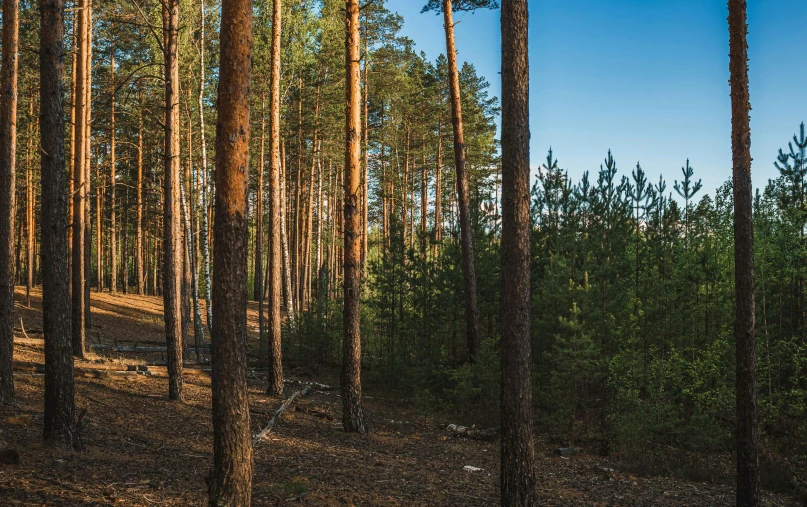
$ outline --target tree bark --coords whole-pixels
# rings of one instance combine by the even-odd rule
[[[145,295],[145,274],[143,254],[143,197],[142,193],[143,187],[143,129],[142,106],[142,91],[138,90],[138,133],[137,156],[136,206],[137,210],[136,239],[136,248],[135,259],[136,257],[137,285],[138,295]]]
[[[34,98],[33,87],[31,87],[29,106],[29,132],[28,147],[26,157],[26,223],[27,230],[26,235],[26,263],[27,267],[26,294],[26,304],[29,309],[31,306],[31,298],[30,294],[35,280],[35,264],[34,245],[36,232],[35,223],[35,210],[36,190],[34,187],[31,165],[34,158],[33,152],[35,131],[34,124],[38,123],[38,119],[34,121]]]
[[[88,0],[79,0],[78,11],[74,12],[78,18],[77,51],[76,66],[74,70],[76,77],[76,91],[75,96],[76,104],[73,173],[74,188],[72,196],[73,209],[71,229],[72,233],[72,273],[71,277],[72,289],[71,323],[73,354],[77,357],[83,358],[85,349],[85,317],[84,280],[86,276],[84,259],[85,227],[84,200],[88,197],[87,192],[85,164],[87,119],[86,94],[85,89],[87,82],[85,77],[87,60],[85,56],[88,25]]]
[[[294,326],[295,316],[295,310],[293,302],[290,267],[289,250],[287,230],[287,219],[286,214],[287,198],[286,194],[287,174],[287,168],[285,158],[285,145],[281,143],[281,176],[282,178],[278,184],[281,193],[279,206],[280,210],[280,224],[281,246],[283,280],[285,284],[285,303],[288,322],[290,326]],[[272,220],[274,223],[274,215]]]
[[[264,181],[265,149],[266,134],[265,97],[265,91],[261,96],[261,126],[260,153],[258,165],[258,177],[256,193],[256,223],[255,246],[254,280],[253,295],[258,304],[259,336],[259,347],[261,359],[268,353],[268,344],[265,332],[264,313],[263,308],[264,304],[263,245]]]
[[[74,419],[74,387],[70,329],[70,294],[67,249],[67,216],[68,202],[64,147],[64,120],[63,97],[64,49],[62,45],[64,34],[64,0],[40,0],[40,96],[41,126],[40,135],[42,187],[42,232],[43,324],[45,350],[44,439],[72,447],[79,445],[79,437]]]
[[[454,137],[454,150],[457,179],[457,194],[458,200],[464,275],[466,326],[466,336],[469,362],[474,363],[481,343],[478,319],[477,290],[474,249],[470,215],[470,200],[469,177],[466,166],[466,160],[458,68],[457,64],[452,5],[452,0],[443,0],[443,5],[449,72],[449,82],[452,112],[452,121]]]
[[[201,16],[200,43],[200,87],[198,99],[199,108],[201,153],[202,161],[201,170],[202,190],[201,194],[203,223],[201,229],[202,238],[200,238],[203,248],[206,310],[207,326],[212,338],[213,312],[211,298],[210,253],[209,227],[210,223],[210,208],[209,197],[211,190],[208,181],[205,122],[204,109],[205,69],[205,1],[201,0],[200,5]]]
[[[179,0],[167,0],[163,5],[163,13],[165,76],[165,132],[164,179],[163,282],[164,313],[169,377],[169,400],[182,400],[182,341],[180,292],[181,288],[181,243],[182,235],[180,221],[180,200],[179,196],[180,174],[179,85],[178,42]]]
[[[344,321],[343,364],[341,380],[343,411],[343,426],[345,431],[365,433],[367,428],[362,406],[361,383],[360,379],[361,357],[360,301],[361,293],[361,216],[360,212],[361,160],[360,69],[359,0],[345,0],[346,10],[346,137],[344,191]]]
[[[85,193],[83,203],[84,217],[83,221],[84,227],[84,251],[83,255],[84,263],[84,329],[91,329],[91,309],[90,300],[91,278],[91,261],[92,247],[91,243],[92,233],[91,208],[91,169],[90,165],[91,153],[91,136],[92,114],[91,102],[92,96],[92,30],[93,26],[92,15],[92,0],[87,0],[86,11],[86,31],[84,57],[86,61],[85,66],[84,106],[86,110],[84,118],[86,125],[84,131],[85,138],[84,143],[84,158],[83,163],[84,171]]]
[[[249,99],[252,39],[252,0],[232,0],[222,4],[220,74],[216,144],[216,184],[214,242],[214,312],[216,316],[212,344],[212,377],[214,440],[214,463],[209,484],[209,505],[214,506],[250,506],[253,465],[247,378],[247,335],[246,331],[248,194],[250,124]]]
[[[531,301],[530,278],[530,195],[528,17],[527,0],[503,0],[501,15],[502,51],[502,225],[501,386],[501,502],[503,506],[530,506],[535,504],[535,483],[532,399],[530,315]]]
[[[109,184],[110,208],[110,290],[113,295],[117,294],[118,281],[117,280],[118,269],[117,248],[116,213],[116,162],[115,113],[115,69],[114,46],[111,51],[113,51],[110,61],[111,90],[110,121],[110,180]]]
[[[736,435],[737,453],[737,483],[736,506],[741,507],[752,507],[760,505],[759,448],[759,438],[757,426],[756,380],[756,348],[754,282],[753,221],[751,166],[750,106],[748,72],[747,17],[745,0],[728,0],[728,18],[730,41],[730,74],[732,117],[732,144],[734,211],[736,316],[735,320],[736,352],[736,399],[737,421]]]
[[[272,19],[271,66],[270,85],[270,177],[269,271],[268,284],[269,348],[268,352],[269,376],[267,393],[271,395],[283,395],[282,351],[281,347],[282,321],[281,309],[282,287],[282,264],[285,259],[288,280],[288,245],[284,245],[285,251],[281,253],[284,220],[283,211],[286,201],[282,199],[281,174],[283,167],[280,144],[280,104],[281,58],[282,8],[281,0],[273,1]],[[289,303],[287,307],[288,314],[293,321],[293,305]],[[291,300],[291,294],[287,294],[287,301]]]
[[[10,403],[14,401],[13,366],[13,326],[15,273],[14,268],[15,191],[16,151],[17,96],[19,11],[19,0],[4,0],[2,12],[2,62],[0,66],[0,403]]]

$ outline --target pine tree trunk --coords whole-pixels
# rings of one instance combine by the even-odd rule
[[[104,282],[103,247],[103,230],[102,226],[103,206],[103,180],[98,163],[94,160],[96,180],[98,185],[96,192],[96,213],[97,217],[96,224],[96,251],[97,291],[100,293],[103,289]]]
[[[293,294],[292,290],[289,253],[289,248],[287,232],[287,219],[286,215],[287,199],[286,193],[287,177],[287,169],[285,155],[285,145],[281,143],[281,174],[282,178],[278,184],[281,193],[279,206],[280,210],[280,226],[282,258],[282,274],[285,285],[285,303],[288,322],[290,326],[294,326],[295,316],[295,310],[293,302]],[[274,222],[274,215],[271,220]]]
[[[363,130],[363,153],[364,157],[362,169],[362,253],[361,259],[363,275],[366,276],[367,272],[368,236],[369,232],[369,180],[368,176],[369,166],[369,82],[368,78],[369,74],[369,40],[367,36],[367,28],[365,25],[363,80],[364,87],[363,100],[363,117],[364,121]],[[365,13],[365,24],[367,21],[367,16]]]
[[[753,218],[751,168],[750,106],[748,73],[747,18],[745,0],[729,0],[730,74],[732,112],[732,142],[734,211],[735,267],[736,314],[735,319],[737,384],[736,393],[737,426],[736,431],[737,455],[737,485],[736,506],[741,507],[754,507],[760,505],[759,448],[759,438],[757,426],[756,380],[756,346],[754,285]]]
[[[531,506],[535,504],[535,478],[532,400],[530,312],[531,307],[530,268],[530,192],[528,20],[527,0],[503,0],[501,20],[502,48],[502,240],[502,295],[501,320],[502,324],[501,345],[501,502],[503,506]]]
[[[164,193],[163,260],[163,286],[164,312],[169,380],[169,400],[182,400],[182,356],[181,301],[180,302],[182,258],[179,191],[180,183],[179,81],[178,44],[179,0],[168,0],[163,5],[163,13],[165,77],[165,126]]]
[[[62,44],[64,36],[64,0],[40,0],[40,93],[41,127],[40,133],[42,188],[42,228],[43,328],[45,341],[44,436],[45,441],[57,442],[72,447],[80,445],[74,418],[74,388],[70,328],[70,290],[68,274],[67,240],[67,181],[65,168],[63,91],[64,51]]]
[[[0,403],[12,403],[14,399],[13,368],[13,329],[14,297],[14,242],[13,233],[15,225],[15,195],[17,100],[19,9],[18,0],[4,0],[2,11],[2,62],[0,66]]]
[[[362,405],[360,373],[361,367],[361,338],[360,315],[361,280],[361,217],[359,204],[361,179],[361,149],[360,142],[361,128],[360,105],[360,65],[359,9],[358,0],[346,0],[346,143],[344,189],[344,319],[343,366],[341,380],[343,411],[343,426],[345,431],[366,433],[367,427]]]
[[[78,17],[77,52],[76,67],[74,71],[76,75],[76,108],[73,169],[74,189],[72,196],[73,203],[72,240],[72,304],[71,308],[72,316],[71,322],[73,353],[76,357],[84,357],[85,343],[85,317],[84,280],[86,275],[84,259],[85,227],[84,200],[88,198],[85,167],[85,150],[87,123],[86,87],[87,60],[85,56],[88,25],[88,0],[79,0],[79,10],[74,14]]]
[[[26,291],[26,306],[31,309],[31,290],[34,284],[35,278],[35,249],[34,245],[36,232],[35,221],[35,202],[36,190],[33,184],[31,165],[34,157],[33,150],[35,130],[34,123],[39,121],[34,119],[34,100],[33,87],[31,87],[30,101],[29,106],[29,132],[28,147],[26,157],[26,261],[27,268]]]
[[[443,0],[443,7],[448,59],[453,131],[454,135],[454,152],[457,177],[457,196],[458,200],[464,275],[466,326],[466,336],[469,362],[474,363],[481,343],[478,319],[477,290],[473,237],[471,227],[469,177],[466,166],[466,161],[458,69],[457,65],[452,6],[452,0]]]
[[[264,329],[264,318],[263,305],[264,301],[263,272],[263,231],[264,177],[265,155],[265,91],[261,97],[261,126],[260,153],[258,167],[258,179],[256,193],[256,224],[254,284],[254,298],[258,301],[259,340],[260,358],[266,357],[268,350],[268,345]]]
[[[271,395],[282,395],[283,389],[282,348],[281,350],[282,330],[281,299],[282,295],[282,269],[285,264],[287,279],[287,312],[291,322],[294,314],[288,274],[288,246],[284,240],[285,208],[285,201],[282,188],[281,174],[285,168],[281,152],[280,135],[280,106],[282,9],[281,0],[275,0],[273,4],[272,17],[271,67],[270,84],[270,197],[269,204],[270,222],[269,226],[268,307],[269,324],[268,377],[267,393]]]
[[[111,277],[110,286],[110,290],[113,295],[117,294],[118,280],[117,282],[118,266],[117,251],[116,196],[116,162],[115,113],[115,69],[114,48],[110,63],[111,86],[112,88],[110,110],[110,180],[109,184],[110,208],[110,273]]]
[[[247,335],[246,331],[248,192],[250,121],[249,97],[252,39],[252,0],[232,0],[222,4],[220,46],[220,82],[217,106],[218,114],[216,144],[216,186],[214,240],[214,312],[216,316],[212,345],[212,381],[214,436],[214,463],[209,483],[209,505],[214,506],[250,506],[253,467],[247,377]]]
[[[84,263],[84,323],[85,329],[91,329],[91,305],[90,305],[92,238],[91,203],[91,169],[90,165],[91,151],[91,136],[92,114],[91,102],[92,94],[92,30],[93,26],[92,7],[92,0],[87,0],[86,13],[86,32],[84,57],[86,58],[84,80],[85,78],[84,94],[85,92],[84,106],[86,110],[84,118],[86,125],[84,131],[85,138],[84,145],[84,159],[83,163],[84,171],[85,192],[83,202],[84,217],[83,221],[84,227],[84,251],[83,255]]]
[[[143,197],[142,193],[143,189],[143,129],[142,106],[142,91],[138,90],[138,127],[137,162],[136,203],[137,213],[136,236],[136,249],[135,256],[136,260],[137,282],[137,290],[138,295],[145,295],[145,270],[143,254]]]

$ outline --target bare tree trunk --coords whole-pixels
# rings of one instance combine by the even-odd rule
[[[466,161],[458,69],[457,65],[452,6],[452,0],[442,0],[445,26],[452,112],[452,121],[454,136],[454,150],[457,178],[457,195],[458,199],[465,288],[466,336],[469,362],[474,363],[481,343],[478,319],[477,290],[474,249],[470,215],[470,200],[469,177],[466,166]]]
[[[84,88],[85,97],[84,104],[86,111],[84,118],[86,123],[84,134],[86,138],[84,142],[84,158],[83,165],[85,173],[84,180],[86,189],[83,202],[84,216],[84,252],[83,256],[84,262],[84,325],[86,329],[91,329],[91,309],[90,300],[91,278],[92,232],[91,209],[91,172],[90,161],[91,157],[92,93],[92,47],[93,33],[92,0],[87,0],[86,13],[86,32],[84,56],[86,60],[84,78],[86,82]]]
[[[756,380],[756,348],[754,282],[753,219],[751,168],[750,106],[748,72],[747,17],[745,0],[729,0],[730,76],[732,111],[732,136],[734,215],[736,312],[735,321],[736,349],[736,399],[737,421],[736,437],[737,451],[737,483],[736,506],[741,507],[754,507],[760,505],[759,442],[757,423]]]
[[[74,395],[73,360],[71,356],[70,295],[67,254],[67,187],[64,151],[64,122],[63,95],[64,49],[62,45],[64,33],[64,0],[40,0],[40,93],[41,127],[40,135],[42,187],[42,231],[43,325],[45,347],[44,439],[72,447],[81,446],[74,418]]]
[[[14,266],[15,189],[16,153],[17,96],[19,11],[18,0],[4,0],[2,12],[2,63],[0,67],[0,324],[0,403],[12,403],[14,399],[13,368],[13,356]]]
[[[215,244],[214,273],[215,337],[212,341],[212,381],[214,436],[214,462],[209,483],[209,505],[214,506],[247,506],[251,504],[251,490],[253,467],[247,377],[247,335],[246,331],[248,192],[250,121],[249,98],[252,39],[252,0],[232,0],[222,4],[220,74],[216,146],[216,184],[214,240]]]
[[[143,187],[143,129],[142,106],[142,91],[138,90],[138,133],[137,156],[137,166],[136,201],[137,213],[136,236],[136,251],[135,255],[136,261],[138,295],[143,295],[145,292],[145,274],[143,254],[143,197],[142,193]]]
[[[205,64],[205,1],[200,1],[201,18],[200,41],[200,87],[198,100],[199,106],[201,150],[202,163],[201,172],[202,187],[201,198],[203,220],[200,241],[203,247],[206,309],[207,326],[212,338],[213,312],[211,301],[210,251],[209,231],[210,217],[209,195],[211,190],[208,181],[208,175],[206,145],[205,120],[204,111]]]
[[[74,14],[78,17],[77,52],[76,67],[74,71],[76,75],[76,108],[73,171],[74,181],[72,235],[72,321],[72,336],[73,354],[77,357],[84,357],[85,343],[85,317],[84,280],[86,275],[84,259],[85,227],[84,200],[88,198],[85,167],[85,144],[88,138],[86,132],[88,124],[86,117],[88,108],[86,103],[87,97],[85,90],[87,69],[86,48],[88,25],[88,0],[79,0],[79,10]]]
[[[367,34],[367,28],[365,25],[363,80],[364,87],[363,102],[364,115],[363,136],[363,153],[364,157],[362,171],[362,255],[361,259],[362,265],[363,275],[366,276],[367,270],[367,266],[366,262],[368,250],[369,219],[369,181],[368,177],[369,163],[369,87],[368,72],[369,60],[369,44]],[[365,14],[365,24],[367,20],[367,16]]]
[[[26,236],[26,261],[27,269],[26,292],[26,304],[29,309],[31,306],[31,298],[30,293],[35,281],[35,247],[34,245],[36,232],[35,221],[35,209],[36,191],[33,180],[31,166],[34,156],[33,152],[35,131],[34,123],[38,123],[38,118],[34,121],[34,95],[32,86],[31,88],[29,108],[29,131],[28,148],[26,156],[26,225],[27,229]]]
[[[281,143],[281,174],[282,178],[278,184],[281,194],[279,207],[280,209],[280,228],[281,240],[283,280],[285,281],[285,304],[289,325],[293,326],[295,319],[295,312],[291,280],[288,237],[287,236],[287,221],[286,214],[287,198],[286,194],[287,174],[287,169],[285,157],[285,145]],[[272,219],[274,224],[274,215]]]
[[[168,0],[163,5],[163,13],[165,76],[165,151],[164,198],[163,283],[164,315],[167,349],[167,358],[169,378],[169,400],[182,400],[182,341],[180,292],[181,288],[181,243],[182,235],[180,221],[180,176],[179,87],[178,42],[179,0]]]
[[[96,250],[97,290],[99,293],[103,290],[104,280],[103,257],[103,230],[102,226],[103,208],[103,177],[98,163],[94,161],[96,181],[98,185],[96,192]],[[88,237],[86,241],[91,241]]]
[[[361,179],[361,150],[360,141],[361,129],[360,106],[360,65],[359,7],[358,0],[346,0],[346,138],[344,196],[344,319],[343,367],[341,379],[343,410],[343,426],[346,432],[366,433],[367,427],[362,405],[360,373],[361,369],[361,338],[360,315],[361,280],[361,219],[359,202]]]
[[[110,181],[109,185],[110,207],[110,273],[111,277],[110,288],[111,294],[117,294],[117,276],[118,272],[116,218],[116,162],[115,113],[115,69],[114,46],[110,62],[111,89],[112,87],[110,110]]]
[[[530,315],[531,301],[530,274],[530,193],[528,19],[527,0],[503,0],[501,20],[502,48],[502,192],[503,216],[502,227],[502,303],[501,368],[501,502],[503,506],[531,506],[535,504],[535,477],[532,399]]]
[[[427,227],[428,219],[428,168],[425,151],[424,150],[423,161],[421,172],[421,186],[420,190],[421,202],[421,209],[420,246],[421,260],[426,261],[428,241]]]
[[[285,204],[283,197],[281,174],[285,168],[283,159],[285,154],[281,154],[280,131],[281,42],[282,26],[282,7],[281,0],[274,0],[273,5],[272,16],[272,26],[270,92],[270,201],[269,254],[268,301],[269,329],[268,380],[267,393],[271,395],[283,395],[283,389],[282,348],[281,350],[282,330],[281,300],[282,296],[282,263],[285,262],[288,283],[288,245],[283,243],[283,229],[285,222],[284,212]],[[293,298],[290,292],[290,284],[287,284],[287,310],[290,320],[293,321],[294,305],[288,302]]]
[[[264,301],[263,272],[263,231],[264,177],[266,128],[265,103],[265,91],[261,96],[261,126],[260,153],[258,167],[258,179],[256,193],[256,228],[255,241],[254,298],[258,303],[259,339],[260,358],[265,358],[268,351],[267,341],[264,329],[264,318],[263,305]]]

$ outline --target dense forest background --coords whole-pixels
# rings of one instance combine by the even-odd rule
[[[604,453],[622,453],[649,468],[674,467],[669,450],[725,454],[733,448],[735,374],[732,192],[730,179],[711,196],[701,191],[697,162],[680,153],[682,169],[669,168],[658,181],[649,181],[641,165],[616,164],[631,154],[603,154],[604,162],[573,182],[551,149],[535,174],[531,198],[533,392],[537,427],[561,441],[590,443]],[[482,345],[474,362],[468,361],[461,248],[446,58],[429,61],[398,33],[404,20],[377,1],[362,11],[363,224],[365,228],[362,327],[365,381],[386,386],[425,415],[442,411],[463,421],[489,427],[498,423],[500,310],[500,213],[501,171],[495,125],[500,105],[471,64],[461,65],[460,80],[468,162]],[[329,368],[341,362],[342,186],[344,155],[344,26],[337,0],[287,0],[283,6],[281,105],[284,322],[283,354],[288,367]],[[97,289],[160,295],[164,140],[162,52],[154,31],[161,23],[160,2],[102,2],[93,4],[89,204],[92,225],[89,283]],[[759,417],[766,452],[807,458],[807,366],[805,280],[807,273],[807,138],[803,123],[772,159],[780,175],[755,192],[754,206]],[[212,182],[218,73],[219,8],[192,0],[181,0],[179,33],[181,152],[185,259],[183,292],[185,340],[201,345],[207,339],[192,300],[210,301]],[[34,2],[21,1],[17,186],[16,275],[19,286],[39,284],[39,197],[38,11]],[[249,297],[266,290],[267,250],[260,245],[267,223],[268,107],[271,1],[256,1],[254,30],[250,212]],[[708,464],[696,468],[708,475]]]

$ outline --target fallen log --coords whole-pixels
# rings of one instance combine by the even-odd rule
[[[493,428],[487,429],[477,429],[473,427],[466,427],[453,424],[448,424],[445,429],[450,432],[451,432],[457,437],[465,437],[476,440],[489,441],[493,440],[497,434],[497,430]]]
[[[98,378],[103,376],[118,375],[128,376],[137,375],[150,375],[154,374],[161,375],[167,375],[167,367],[163,366],[130,365],[122,364],[84,364],[76,363],[74,369],[74,376],[93,377]],[[45,373],[45,368],[44,364],[21,361],[14,361],[14,370],[19,371],[28,371],[36,373]],[[188,375],[209,375],[210,369],[191,368],[183,367],[183,374]]]
[[[254,445],[260,442],[267,434],[271,432],[273,428],[278,421],[281,414],[299,398],[305,397],[307,395],[313,390],[311,386],[308,386],[299,391],[296,391],[283,402],[277,410],[275,410],[266,427],[254,437],[253,444]]]

